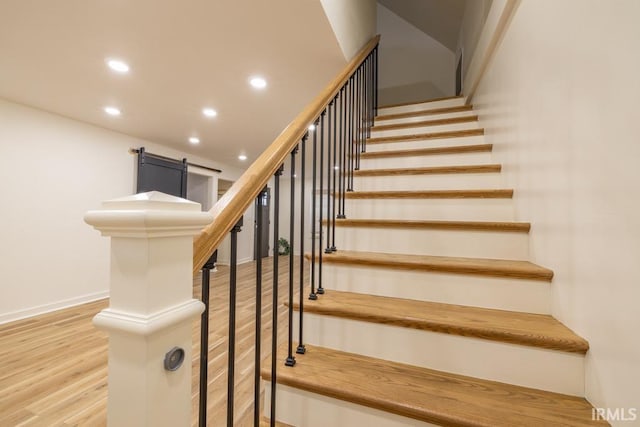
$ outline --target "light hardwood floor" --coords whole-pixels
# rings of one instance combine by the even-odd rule
[[[27,426],[106,426],[107,375],[107,335],[94,327],[91,322],[94,315],[108,305],[108,300],[102,300],[0,326],[0,359],[2,363],[0,374],[0,427]],[[248,426],[252,424],[253,405],[255,286],[255,261],[238,266],[236,365],[235,425]],[[208,426],[226,426],[227,345],[229,284],[229,267],[221,266],[211,276],[210,304]],[[271,348],[272,257],[263,261],[263,309],[262,314],[263,356],[267,356]],[[286,340],[287,312],[284,303],[288,296],[288,257],[281,257],[279,265],[279,342]],[[193,425],[197,425],[200,336],[200,320],[193,324]],[[194,277],[194,298],[201,299],[201,276]],[[295,282],[298,289],[298,269],[296,261]]]

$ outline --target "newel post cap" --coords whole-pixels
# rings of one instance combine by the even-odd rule
[[[102,203],[102,209],[88,211],[84,217],[85,222],[100,231],[103,236],[144,238],[195,235],[214,219],[210,212],[201,212],[201,204],[156,191],[152,191],[106,201]]]

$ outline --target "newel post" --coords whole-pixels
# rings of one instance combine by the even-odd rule
[[[110,306],[99,313],[93,319],[95,326],[109,333],[108,379],[108,426],[191,426],[192,338],[193,321],[204,310],[204,304],[192,298],[192,258],[193,236],[213,219],[208,212],[201,212],[199,204],[157,192],[149,192],[104,202],[101,210],[88,211],[84,220],[105,235],[111,237],[111,261]]]

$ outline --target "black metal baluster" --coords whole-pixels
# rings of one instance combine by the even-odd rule
[[[359,170],[360,166],[361,134],[361,81],[362,67],[360,66],[356,72],[356,118],[355,122],[356,130],[356,147],[355,160],[356,164],[354,169]]]
[[[373,68],[372,65],[372,58],[371,53],[368,58],[368,66],[367,87],[368,91],[367,110],[367,134],[369,138],[371,135],[371,129],[373,120],[372,101],[373,97],[372,86],[373,88],[372,81],[373,80],[372,75]],[[366,144],[365,146],[365,152],[366,150]]]
[[[207,406],[208,374],[208,346],[209,324],[209,310],[210,272],[215,266],[213,255],[203,266],[202,273],[201,299],[205,306],[205,308],[201,316],[201,329],[200,352],[200,372],[199,395],[199,427],[206,427],[207,421]]]
[[[361,101],[360,110],[361,108],[360,117],[360,121],[359,125],[361,138],[360,151],[358,158],[358,164],[360,167],[360,153],[365,152],[366,138],[366,131],[365,127],[366,115],[366,63],[361,64],[360,92]]]
[[[317,176],[316,160],[317,156],[317,135],[319,123],[317,119],[314,125],[313,136],[312,176],[312,201],[311,224],[312,229],[311,232],[312,236],[311,255],[311,263],[310,267],[311,271],[311,275],[310,279],[311,283],[311,291],[309,295],[309,300],[317,300],[317,296],[315,292],[316,250],[316,202],[317,194],[316,196],[317,186],[316,184]]]
[[[275,427],[276,417],[276,396],[277,374],[277,355],[278,333],[278,294],[279,256],[278,252],[279,230],[279,194],[280,190],[279,183],[279,179],[283,172],[284,165],[281,165],[274,175],[274,220],[273,251],[273,268],[272,291],[272,316],[271,377],[270,383],[271,391],[270,426]]]
[[[352,192],[353,190],[353,171],[355,166],[354,161],[354,148],[355,144],[354,123],[354,115],[355,99],[354,95],[355,85],[355,79],[353,74],[350,78],[350,82],[349,111],[349,139],[348,143],[349,147],[349,155],[348,186],[347,191]]]
[[[331,208],[332,206],[331,215],[331,246],[330,248],[331,252],[336,252],[337,249],[335,243],[335,230],[336,208],[336,185],[337,173],[336,169],[337,165],[337,124],[336,116],[338,108],[337,95],[334,99],[333,118],[333,160],[331,169],[333,173],[332,187],[332,191],[330,194],[330,200],[332,201]]]
[[[345,186],[345,160],[346,136],[346,108],[347,104],[346,100],[347,92],[347,83],[345,83],[341,89],[340,94],[341,105],[340,112],[340,149],[339,164],[338,168],[339,172],[338,178],[339,182],[338,203],[338,214],[337,218],[343,219],[346,218],[344,212],[344,195],[346,187]]]
[[[374,58],[375,56],[374,65],[374,112],[377,117],[378,107],[378,44],[374,49]]]
[[[334,98],[329,104],[327,122],[328,122],[327,145],[327,200],[326,198],[327,206],[327,212],[326,243],[325,254],[332,253],[330,243],[331,235],[330,231],[331,223],[331,171],[332,167],[331,162],[331,146],[332,124],[332,111],[335,112],[334,102]]]
[[[308,137],[308,133],[306,133],[303,138],[301,144],[301,169],[300,210],[300,242],[299,265],[299,284],[300,288],[299,295],[299,339],[296,351],[297,354],[305,354],[306,350],[303,341],[303,315],[304,310],[303,306],[304,302],[304,246],[305,236],[304,232],[305,212],[305,173],[306,169],[305,165],[306,159],[306,144]]]
[[[289,271],[288,326],[289,326],[288,335],[288,355],[284,365],[291,367],[295,365],[296,361],[293,355],[293,306],[294,272],[294,259],[295,237],[295,229],[294,225],[295,211],[295,164],[296,160],[295,157],[298,151],[298,147],[297,145],[291,153],[290,160],[290,231]]]
[[[369,94],[370,92],[369,101],[369,121],[368,126],[369,132],[369,136],[371,136],[371,131],[374,124],[374,108],[375,88],[373,83],[374,81],[374,60],[373,53],[371,53],[369,63],[370,61],[369,85]]]
[[[319,173],[320,171],[319,181],[320,185],[318,199],[319,197],[319,235],[318,242],[319,240],[318,267],[318,287],[316,293],[321,295],[324,294],[324,289],[322,285],[322,275],[323,271],[322,267],[323,255],[323,230],[322,226],[323,222],[323,173],[324,169],[323,165],[324,157],[324,144],[325,122],[325,116],[327,111],[326,109],[321,112],[320,131],[320,158]],[[313,197],[316,197],[315,193]]]
[[[257,248],[256,271],[256,287],[255,302],[256,306],[255,315],[255,331],[254,388],[254,427],[258,427],[260,423],[260,384],[261,379],[260,375],[261,361],[261,333],[262,299],[262,262],[263,258],[262,253],[262,200],[266,195],[266,187],[260,193],[256,199],[256,244]]]
[[[227,403],[227,427],[233,427],[234,415],[234,385],[235,357],[235,335],[236,313],[237,268],[237,233],[240,232],[243,224],[243,218],[241,218],[231,230],[230,279],[229,316],[229,331],[228,354],[228,380]]]
[[[363,123],[364,128],[363,131],[365,136],[364,141],[362,148],[362,152],[366,152],[366,140],[369,136],[369,107],[368,109],[369,101],[369,58],[368,55],[364,62],[364,75],[363,82],[364,104],[363,112],[364,116]]]
[[[340,88],[340,145],[338,159],[338,214],[337,218],[344,218],[344,210],[342,206],[342,198],[345,190],[344,181],[344,155],[345,145],[347,141],[347,117],[346,110],[347,102],[346,104],[347,92],[347,82]]]

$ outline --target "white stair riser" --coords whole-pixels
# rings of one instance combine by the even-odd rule
[[[473,129],[477,129],[480,127],[477,121],[469,121],[469,122],[435,125],[418,126],[407,128],[383,130],[376,130],[371,132],[371,138],[418,134],[436,132],[453,131]]]
[[[447,138],[442,138],[418,140],[413,140],[390,142],[384,142],[367,144],[366,151],[370,152],[374,152],[394,150],[404,150],[428,148],[457,146],[470,145],[485,144],[484,135],[474,135],[476,136],[471,136]]]
[[[396,124],[413,123],[425,121],[430,120],[435,120],[453,118],[475,116],[476,114],[475,112],[467,110],[468,111],[463,111],[450,113],[428,114],[412,117],[382,120],[378,119],[374,120],[374,125],[379,126]]]
[[[402,363],[479,378],[578,396],[584,396],[584,359],[583,355],[474,338],[393,326],[321,315],[305,312],[304,323],[304,337],[305,343]],[[294,324],[294,336],[298,336],[298,324],[297,320]]]
[[[419,167],[459,165],[464,164],[472,165],[493,163],[492,152],[473,152],[471,153],[447,154],[429,155],[421,156],[366,158],[361,158],[360,169],[406,168]]]
[[[368,407],[283,385],[277,384],[277,420],[290,425],[302,427],[355,426],[388,427],[427,427],[436,425],[404,417]],[[268,416],[269,403],[271,399],[270,381],[265,383],[265,415]],[[297,355],[295,357],[305,357]]]
[[[336,230],[336,241],[338,248],[346,250],[406,254],[419,254],[428,255],[523,260],[528,260],[529,252],[528,233],[512,232],[492,232],[478,231],[407,229],[391,228],[348,227],[338,226]]]
[[[449,99],[420,103],[391,107],[378,108],[378,115],[383,115],[403,113],[436,109],[460,106],[465,105],[465,98],[451,98]]]
[[[443,220],[498,221],[514,221],[514,211],[511,199],[346,199],[345,212],[347,218],[398,219]]]
[[[551,314],[551,286],[548,282],[531,280],[429,272],[414,271],[323,263],[323,286],[328,289],[383,296],[469,306],[543,314]]]
[[[359,191],[411,190],[452,189],[481,189],[504,188],[504,184],[500,173],[466,173],[444,174],[406,175],[372,176],[354,176],[354,190]]]

